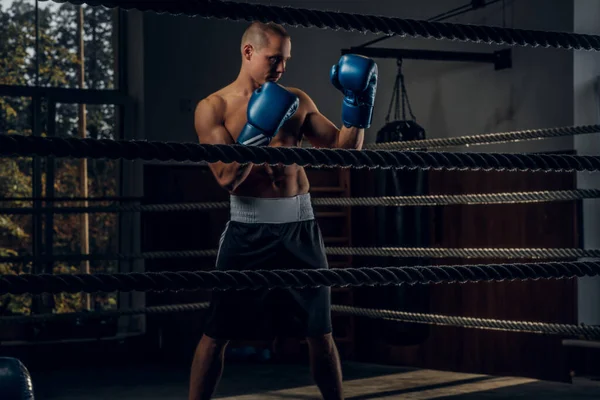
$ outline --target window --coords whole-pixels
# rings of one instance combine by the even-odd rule
[[[115,22],[119,13],[115,10],[102,7],[78,6],[67,3],[58,3],[47,1],[38,3],[34,0],[0,0],[0,72],[0,84],[50,87],[104,89],[114,89],[118,87],[115,78],[117,32]],[[84,80],[81,80],[81,59],[83,59]],[[79,39],[83,33],[83,48]]]
[[[0,198],[8,200],[3,202],[0,207],[31,207],[31,201],[13,200],[17,198],[32,198],[32,157],[6,157],[0,159]],[[21,252],[32,252],[33,246],[33,219],[31,214],[19,215],[0,214],[0,257],[7,257],[16,256]],[[30,135],[32,131],[31,116],[31,98],[25,97],[0,97],[0,131],[10,134]],[[0,314],[30,314],[32,300],[31,295],[25,294],[23,295],[8,295],[0,296]],[[31,263],[11,262],[0,262],[0,274],[10,274],[29,273],[33,272]]]
[[[35,75],[33,56],[36,43],[35,38],[35,2],[31,0],[10,1],[12,0],[0,0],[0,84],[11,85],[28,85],[32,80]]]
[[[78,253],[101,254],[114,254],[118,252],[118,213],[63,214],[53,215],[53,253],[57,255]],[[119,161],[110,159],[79,159],[62,158],[54,160],[52,171],[48,175],[54,182],[52,197],[62,198],[70,197],[108,198],[118,196]],[[61,137],[78,136],[82,128],[87,132],[86,136],[99,139],[116,139],[114,133],[117,129],[115,105],[82,105],[57,103],[56,108],[56,136]],[[73,312],[88,308],[103,309],[115,308],[117,294],[113,292],[107,294],[97,293],[92,296],[65,293],[55,295],[55,312]],[[114,261],[88,261],[80,262],[56,261],[53,267],[53,273],[118,273],[118,263]],[[85,204],[70,202],[56,202],[56,206],[76,206]],[[91,206],[107,205],[107,202],[93,202]],[[82,178],[84,179],[86,191],[82,192]],[[79,115],[84,115],[81,121]]]
[[[66,136],[119,139],[121,120],[126,113],[124,106],[130,100],[120,91],[118,54],[120,10],[33,0],[0,0],[0,134],[15,134],[41,136]],[[0,207],[41,207],[47,204],[43,199],[63,197],[113,197],[119,195],[121,160],[89,159],[55,159],[51,157],[7,157],[0,160]],[[66,214],[56,213],[50,216],[44,213],[18,214],[0,213],[0,257],[48,253],[56,255],[87,252],[91,254],[119,252],[119,215],[114,213]],[[0,296],[0,315],[8,315],[50,312],[72,312],[84,309],[114,309],[117,305],[117,294],[112,293],[87,295],[60,294],[52,296]],[[87,262],[57,261],[52,263],[0,262],[0,274],[40,273],[119,272],[119,264],[115,261],[93,261]],[[54,206],[81,206],[85,203],[57,202],[49,203]],[[95,202],[89,205],[108,205]]]

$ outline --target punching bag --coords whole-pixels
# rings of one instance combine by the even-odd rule
[[[405,206],[403,207],[378,207],[376,211],[377,226],[375,247],[428,247],[430,242],[429,221],[430,207]],[[425,139],[425,130],[418,124],[412,112],[404,84],[401,59],[399,60],[394,92],[386,118],[386,124],[378,131],[376,143],[415,141]],[[418,169],[412,170],[377,170],[375,182],[376,187],[375,196],[407,196],[424,195],[428,193],[427,171]],[[374,308],[411,312],[427,312],[429,308],[429,287],[425,285],[409,285],[377,287]],[[425,340],[429,333],[429,325],[386,320],[377,320],[381,337],[388,343],[394,345],[416,345]],[[377,264],[383,266],[406,266],[428,264],[427,260],[419,258],[378,257]],[[394,120],[390,121],[390,116],[394,101],[396,105]],[[410,118],[406,117],[406,107],[410,113]],[[402,104],[402,113],[399,112]]]
[[[0,399],[5,400],[34,400],[34,395],[32,382],[29,371],[20,360],[10,357],[0,357]]]

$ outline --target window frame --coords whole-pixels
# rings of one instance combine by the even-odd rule
[[[135,123],[134,114],[136,103],[128,91],[127,72],[127,12],[117,8],[113,9],[113,37],[115,65],[114,76],[116,89],[93,89],[65,88],[33,85],[29,86],[15,85],[0,85],[0,97],[30,97],[32,102],[32,135],[40,138],[42,131],[41,108],[44,101],[48,106],[48,137],[55,136],[56,110],[56,103],[111,105],[116,107],[116,126],[115,139],[122,139],[127,136],[125,132],[135,132]],[[52,255],[53,241],[53,212],[44,213],[33,211],[33,254],[36,258],[43,255]],[[42,157],[33,155],[32,186],[33,208],[40,209],[46,198],[52,198],[54,179],[52,167],[42,168]],[[120,213],[118,222],[119,252],[139,253],[140,239],[139,215],[128,215],[132,213]],[[138,185],[131,185],[141,168],[138,161],[127,161],[119,160],[118,197],[129,197],[139,195],[141,191]],[[120,317],[118,335],[144,334],[145,330],[145,318],[141,316]],[[118,293],[117,309],[127,308],[133,305],[140,306],[145,303],[145,295],[141,293]],[[117,262],[119,272],[143,271],[143,262],[139,260]],[[52,273],[53,262],[33,265],[33,273]],[[36,55],[39,48],[39,4],[36,0]],[[43,190],[42,174],[52,172],[52,179],[46,181],[46,196],[42,197]],[[37,314],[43,311],[43,306],[34,302],[32,312]],[[39,64],[36,57],[36,77],[39,76]],[[47,222],[44,229],[44,217]]]

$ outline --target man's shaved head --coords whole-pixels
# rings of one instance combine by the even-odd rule
[[[242,72],[247,76],[258,86],[267,81],[272,81],[277,82],[286,70],[286,65],[291,57],[291,37],[281,25],[274,23],[253,22],[244,32],[241,42]]]
[[[270,22],[268,23],[264,23],[256,21],[251,24],[245,31],[242,37],[241,44],[242,50],[245,45],[249,44],[253,46],[256,51],[260,51],[269,44],[269,35],[275,35],[281,38],[289,38],[290,36],[282,25]]]

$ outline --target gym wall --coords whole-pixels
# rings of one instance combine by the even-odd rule
[[[428,138],[449,137],[482,133],[598,123],[597,78],[600,73],[599,54],[555,49],[512,47],[512,68],[495,71],[492,65],[456,62],[405,60],[403,69],[409,98],[417,121],[425,128]],[[149,140],[197,142],[193,126],[193,110],[198,101],[236,78],[240,66],[239,41],[247,23],[243,22],[130,12],[128,16],[128,38],[129,90],[139,103],[135,137]],[[286,27],[292,36],[292,59],[281,83],[303,89],[314,99],[320,110],[336,124],[340,125],[341,95],[328,81],[329,68],[340,58],[340,49],[358,45],[380,36],[352,32]],[[506,0],[446,21],[449,22],[495,25],[515,28],[596,33],[600,32],[600,6],[596,0],[554,0],[550,8],[548,0]],[[466,0],[390,1],[359,0],[347,1],[262,0],[248,2],[421,19],[426,19],[463,4]],[[600,146],[598,134],[548,140],[462,148],[452,150],[511,152],[577,151],[581,154],[594,154]],[[373,126],[367,133],[366,143],[374,142],[376,133],[384,124],[397,70],[394,59],[378,59],[379,82]],[[394,38],[377,43],[375,47],[432,49],[437,50],[490,52],[506,46],[404,38]],[[583,279],[578,282],[578,322],[600,324],[600,279]],[[600,248],[598,201],[586,199],[583,203],[583,241],[587,248]],[[582,188],[598,188],[600,183],[596,174],[578,174],[578,186]]]
[[[570,125],[573,121],[572,51],[514,47],[512,68],[496,72],[491,64],[410,60],[404,62],[404,70],[409,98],[417,120],[426,130],[428,138],[467,135],[488,132]],[[143,47],[143,72],[135,71],[144,82],[144,107],[142,111],[146,140],[196,141],[193,126],[193,109],[198,101],[236,78],[240,66],[239,41],[247,23],[242,22],[171,16],[149,13],[143,16],[143,43],[136,42],[129,47]],[[340,49],[358,45],[380,36],[369,34],[311,28],[287,28],[292,36],[292,58],[281,84],[302,88],[314,99],[320,110],[336,124],[340,125],[341,95],[329,82],[329,68],[340,58]],[[555,30],[573,30],[573,3],[568,0],[553,1],[552,8],[543,0],[507,0],[447,21],[450,22],[496,24],[519,28]],[[261,2],[270,4],[425,19],[464,4],[465,0],[393,1],[316,1],[283,0]],[[377,130],[383,126],[392,94],[397,68],[394,59],[377,59],[379,70],[379,83],[373,125],[367,135],[367,142],[374,141]],[[375,44],[380,47],[433,49],[491,52],[504,46],[404,38],[394,38]],[[572,149],[572,137],[550,141],[494,146],[495,151],[561,150]],[[137,27],[132,36],[140,36]]]

